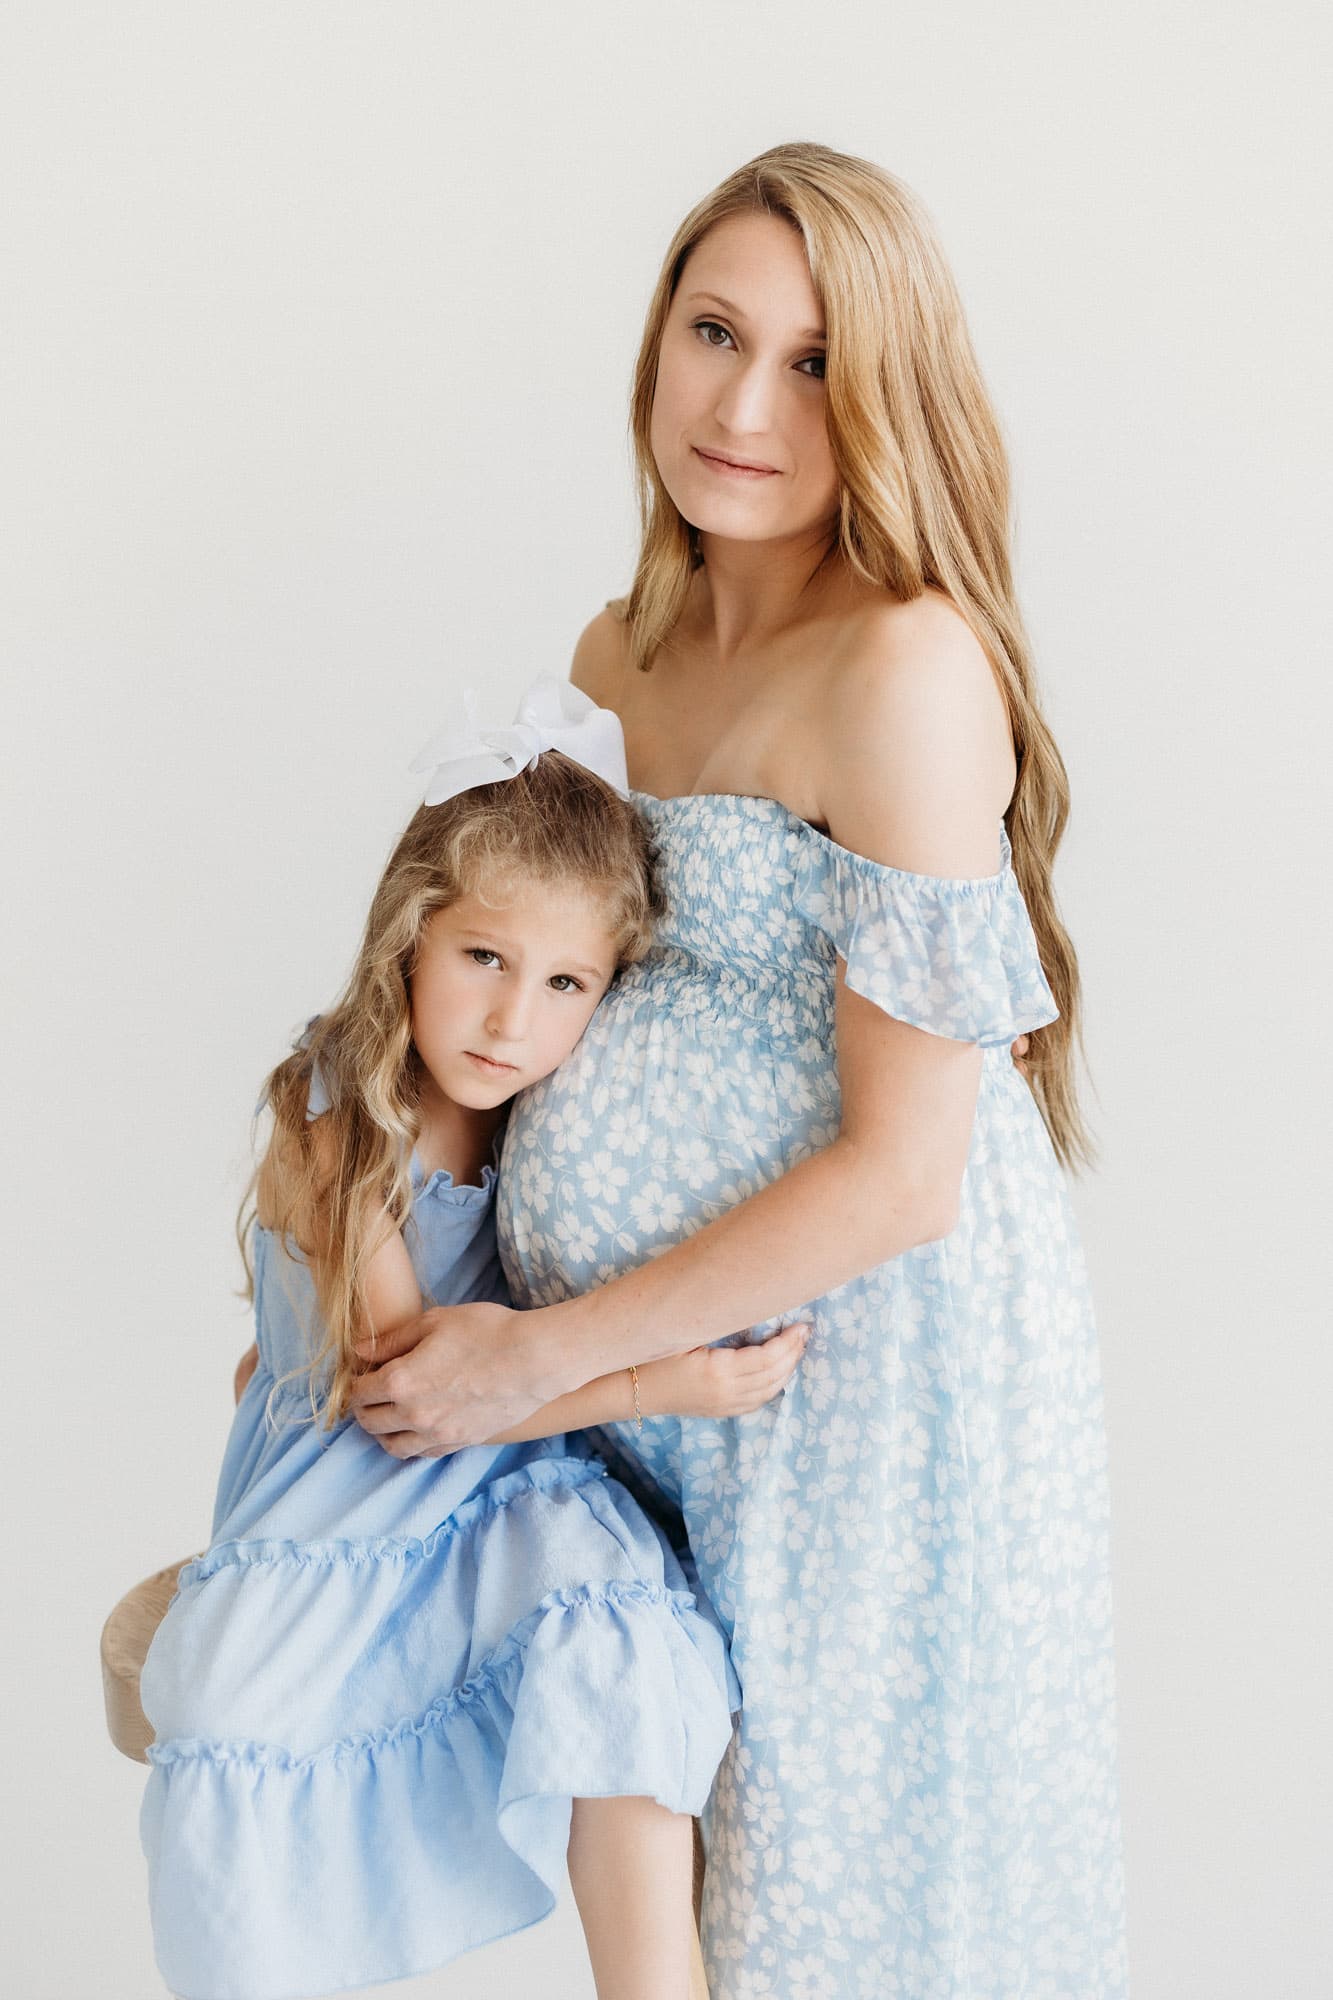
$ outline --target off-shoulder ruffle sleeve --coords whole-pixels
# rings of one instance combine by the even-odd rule
[[[847,964],[846,984],[897,1019],[942,1037],[984,1045],[1004,1044],[1057,1018],[1058,1010],[1041,967],[1035,935],[1012,867],[1009,841],[1001,827],[1001,870],[992,877],[935,877],[895,869],[841,847],[819,835],[802,843],[794,880],[796,910],[820,930]]]

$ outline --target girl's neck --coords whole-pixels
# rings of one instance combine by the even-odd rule
[[[419,1075],[419,1097],[422,1109],[422,1122],[417,1144],[417,1156],[425,1176],[445,1167],[457,1186],[481,1184],[483,1166],[492,1163],[494,1143],[508,1108],[506,1104],[491,1108],[476,1109],[460,1106],[444,1095],[423,1068]]]

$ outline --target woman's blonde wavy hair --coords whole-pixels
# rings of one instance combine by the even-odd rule
[[[502,905],[518,880],[580,885],[600,901],[620,969],[646,954],[661,907],[646,826],[632,805],[592,772],[557,752],[547,751],[525,773],[417,811],[395,846],[374,894],[357,958],[343,993],[267,1078],[262,1100],[274,1117],[268,1145],[241,1202],[236,1226],[246,1273],[245,1298],[255,1296],[249,1232],[257,1220],[311,1267],[322,1324],[311,1330],[310,1392],[313,1415],[330,1427],[345,1414],[357,1363],[352,1344],[369,1332],[364,1274],[388,1227],[411,1224],[410,1158],[421,1129],[420,1066],[411,1033],[409,981],[425,927],[432,915],[467,893]],[[306,1117],[311,1075],[317,1063],[331,1108],[313,1122]]]
[[[971,346],[960,298],[931,223],[911,189],[871,162],[808,142],[774,146],[731,174],[684,218],[668,248],[649,307],[634,377],[630,417],[643,536],[631,592],[612,606],[627,624],[630,658],[645,672],[672,636],[700,558],[696,535],[662,484],[651,449],[650,428],[661,341],[669,308],[687,259],[711,227],[728,216],[758,212],[784,217],[800,235],[826,321],[826,425],[841,484],[840,519],[821,566],[841,558],[864,580],[908,601],[932,585],[949,596],[986,651],[1006,698],[1019,771],[1006,818],[1015,871],[1036,931],[1042,964],[1060,1011],[1057,1021],[1032,1033],[1027,1073],[1059,1159],[1070,1169],[1090,1161],[1093,1149],[1077,1103],[1074,1069],[1081,1033],[1080,986],[1076,954],[1056,911],[1050,876],[1070,803],[1065,767],[1037,701],[1030,649],[1015,598],[1010,555],[1010,479],[1004,443]]]

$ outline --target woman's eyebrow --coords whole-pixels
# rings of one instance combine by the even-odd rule
[[[743,321],[747,318],[740,308],[720,295],[709,292],[696,292],[686,296],[686,303],[695,300],[711,301],[720,306],[738,320]],[[803,340],[825,341],[827,336],[823,328],[804,329],[796,338]]]

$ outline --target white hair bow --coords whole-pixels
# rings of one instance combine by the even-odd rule
[[[623,735],[619,718],[567,682],[543,674],[522,695],[512,726],[479,730],[476,720],[476,694],[471,688],[463,692],[463,719],[438,733],[412,763],[410,770],[430,772],[422,803],[432,807],[476,786],[511,779],[530,767],[545,750],[557,750],[595,773],[624,796],[628,787]]]

